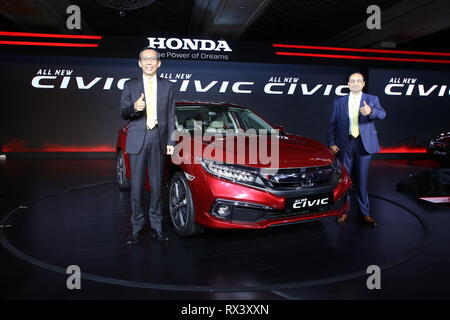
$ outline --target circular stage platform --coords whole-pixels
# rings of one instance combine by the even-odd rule
[[[198,291],[213,292],[271,290],[312,286],[367,276],[366,270],[369,265],[379,265],[383,271],[417,256],[428,239],[428,227],[421,218],[409,209],[380,196],[370,195],[371,209],[381,226],[372,229],[362,224],[355,213],[351,213],[350,221],[344,225],[337,225],[333,218],[313,222],[256,230],[208,230],[200,236],[183,238],[175,234],[166,222],[166,228],[171,240],[162,244],[152,239],[147,228],[139,244],[132,246],[125,245],[125,240],[130,231],[129,217],[130,213],[129,192],[120,191],[114,182],[73,189],[34,200],[15,209],[5,216],[2,223],[6,227],[0,229],[0,240],[5,248],[21,259],[45,269],[65,274],[68,266],[75,265],[80,267],[83,279],[123,286],[168,290]]]

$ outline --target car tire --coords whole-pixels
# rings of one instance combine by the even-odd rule
[[[188,182],[183,172],[176,172],[172,178],[169,185],[169,211],[172,224],[177,233],[182,236],[189,236],[201,234],[204,230],[204,227],[195,222],[195,211],[191,193]]]
[[[116,157],[116,167],[117,181],[120,188],[120,189],[125,190],[130,188],[131,187],[131,183],[130,179],[127,178],[127,171],[125,163],[124,155],[123,155],[122,151],[119,151]]]

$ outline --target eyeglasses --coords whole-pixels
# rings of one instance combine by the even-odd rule
[[[159,60],[158,57],[143,57],[142,56],[141,61],[148,62],[146,61],[154,62]]]

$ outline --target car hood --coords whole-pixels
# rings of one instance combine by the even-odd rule
[[[334,159],[333,154],[322,144],[312,139],[300,136],[288,134],[279,135],[278,144],[278,160],[275,156],[276,152],[276,141],[271,141],[269,136],[267,140],[263,140],[258,137],[251,139],[240,140],[240,144],[241,148],[238,147],[238,138],[235,136],[219,137],[215,137],[209,141],[202,141],[202,158],[207,159],[211,159],[222,162],[240,164],[253,167],[264,168],[290,168],[299,167],[322,166],[331,164]],[[259,153],[257,145],[261,143],[263,147]],[[257,156],[260,152],[261,157]]]

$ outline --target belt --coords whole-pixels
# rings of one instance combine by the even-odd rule
[[[153,130],[157,128],[158,128],[158,124],[154,124],[156,125],[152,128],[149,128],[147,125],[146,129],[149,130]]]

